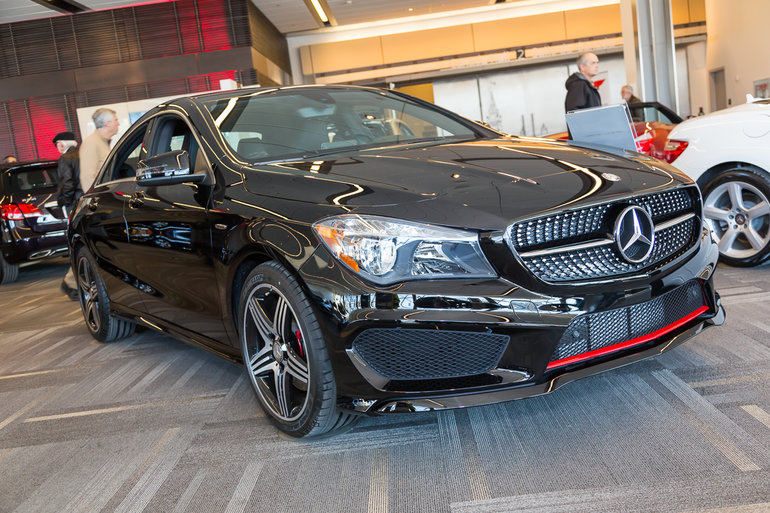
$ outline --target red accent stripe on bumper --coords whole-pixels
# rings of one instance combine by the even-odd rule
[[[708,310],[709,306],[702,306],[686,316],[654,332],[623,342],[577,355],[571,357],[553,361],[548,364],[546,370],[586,360],[638,345],[653,340],[666,334],[686,324]]]

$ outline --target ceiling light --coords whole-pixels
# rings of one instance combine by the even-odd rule
[[[304,0],[305,3],[313,16],[320,25],[327,26],[337,25],[337,23],[326,0]]]
[[[329,20],[323,8],[320,4],[318,0],[311,0],[312,5],[316,11],[319,17],[324,23],[328,23]]]

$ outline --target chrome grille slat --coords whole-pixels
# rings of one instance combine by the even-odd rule
[[[598,205],[564,213],[516,223],[509,228],[508,244],[519,256],[527,268],[538,278],[547,282],[565,282],[587,280],[598,280],[615,276],[656,269],[666,265],[683,254],[695,244],[697,237],[699,216],[695,213],[700,207],[694,199],[698,197],[696,192],[681,188],[665,192]],[[634,264],[621,259],[614,244],[605,242],[613,237],[609,231],[615,220],[609,217],[614,206],[631,202],[640,205],[648,211],[656,224],[655,245],[652,254],[645,262]]]

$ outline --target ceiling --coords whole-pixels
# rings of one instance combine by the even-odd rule
[[[494,4],[496,0],[327,0],[330,10],[338,25],[348,25],[472,8]],[[318,29],[319,25],[311,14],[303,0],[251,0],[283,34],[301,31]],[[0,0],[0,23],[10,22],[64,15],[64,14],[40,4],[50,0],[14,0]],[[61,0],[72,4],[79,5],[90,10],[106,9],[171,0]]]

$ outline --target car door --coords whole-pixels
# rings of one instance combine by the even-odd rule
[[[84,197],[84,218],[83,225],[87,240],[91,243],[91,250],[105,271],[102,276],[111,302],[141,312],[144,308],[139,290],[143,285],[136,272],[123,214],[124,207],[133,196],[136,186],[135,171],[137,163],[146,156],[144,138],[148,131],[149,123],[143,123],[135,127],[132,127],[116,146],[104,165],[91,193]]]
[[[137,183],[132,198],[125,204],[124,213],[128,234],[128,241],[136,273],[145,284],[143,298],[146,311],[152,316],[168,324],[187,331],[188,336],[199,334],[218,341],[225,341],[222,311],[212,257],[211,230],[207,213],[211,185],[191,183],[145,186]],[[185,118],[175,113],[167,113],[157,117],[148,141],[148,158],[173,151],[184,150],[190,155],[190,168],[197,173],[211,173],[208,161],[199,145],[197,137]]]

